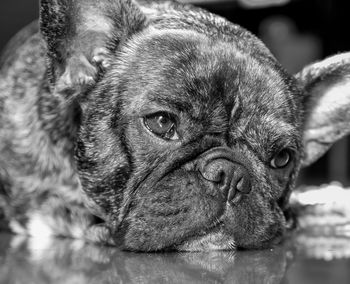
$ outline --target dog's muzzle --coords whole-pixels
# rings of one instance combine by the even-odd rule
[[[213,148],[202,154],[198,160],[197,167],[200,173],[204,179],[212,183],[221,193],[223,198],[229,202],[237,202],[242,194],[248,194],[251,190],[251,177],[244,160],[241,154],[238,154],[228,148],[222,147],[216,147],[218,148]]]

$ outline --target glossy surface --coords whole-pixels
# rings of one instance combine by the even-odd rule
[[[8,284],[17,283],[63,283],[67,284],[74,283],[290,283],[319,283],[350,283],[350,238],[342,237],[317,237],[304,232],[296,235],[274,249],[257,251],[192,253],[140,254],[121,251],[115,248],[102,247],[85,244],[80,241],[65,239],[38,239],[0,234],[0,283]]]

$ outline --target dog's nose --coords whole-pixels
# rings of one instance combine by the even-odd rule
[[[230,201],[235,197],[237,192],[247,194],[251,191],[250,176],[248,171],[245,166],[238,163],[225,158],[219,157],[215,157],[212,159],[203,159],[199,165],[199,171],[203,177],[205,179],[211,182],[220,190],[223,197],[226,201]]]

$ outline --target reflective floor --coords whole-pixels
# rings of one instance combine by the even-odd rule
[[[193,283],[313,283],[332,283],[337,284],[350,283],[350,238],[335,235],[324,237],[306,232],[295,235],[281,245],[273,249],[261,251],[218,252],[202,253],[194,253],[140,254],[125,252],[116,249],[84,244],[76,240],[59,239],[49,240],[28,239],[22,236],[15,236],[0,234],[0,283],[9,284],[16,283],[62,283],[66,284],[75,283]]]

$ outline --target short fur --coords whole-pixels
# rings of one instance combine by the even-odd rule
[[[64,0],[41,0],[40,32],[35,22],[15,37],[1,58],[0,100],[0,225],[17,233],[75,237],[137,251],[230,249],[267,247],[279,241],[292,225],[288,201],[301,165],[308,165],[324,153],[332,143],[349,132],[349,54],[342,54],[308,67],[294,77],[286,73],[262,42],[246,30],[204,10],[187,5],[164,1],[135,3],[129,0],[76,1]],[[220,191],[216,183],[204,178],[199,167],[211,155],[216,155],[245,172],[244,179],[251,193],[240,195],[240,201],[230,202]],[[145,127],[145,117],[161,111],[173,113],[180,139],[174,141],[159,138]],[[291,159],[287,166],[275,169],[270,163],[282,149],[288,149]],[[340,100],[329,100],[339,89]],[[238,190],[230,186],[230,192]]]

